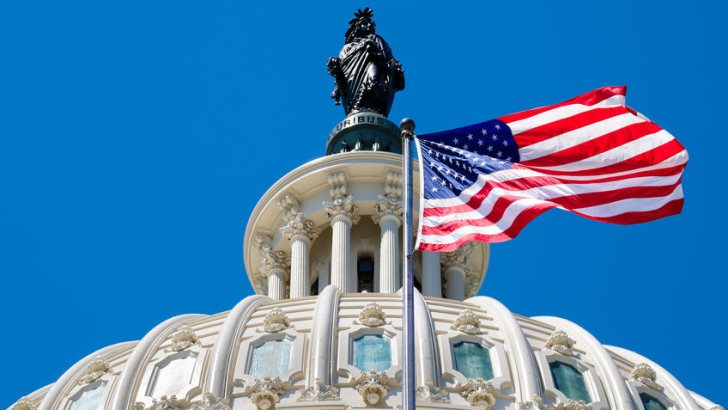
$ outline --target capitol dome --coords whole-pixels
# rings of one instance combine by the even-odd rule
[[[393,409],[401,405],[402,300],[400,294],[401,155],[389,152],[359,151],[333,154],[302,165],[279,180],[260,200],[247,225],[243,248],[245,267],[257,294],[245,298],[229,311],[213,315],[188,314],[170,318],[149,331],[142,340],[116,344],[94,352],[74,365],[53,383],[19,400],[11,410],[92,409],[198,409]],[[489,246],[476,242],[451,253],[417,253],[415,267],[415,348],[417,407],[423,409],[695,409],[713,410],[722,408],[685,388],[669,372],[640,354],[601,343],[586,330],[568,320],[554,317],[526,317],[515,314],[493,297],[475,296],[484,279],[489,259]]]

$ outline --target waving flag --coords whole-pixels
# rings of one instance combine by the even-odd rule
[[[417,249],[428,251],[452,251],[468,241],[497,242],[512,239],[535,217],[551,208],[561,208],[594,220],[620,224],[640,223],[679,213],[683,205],[681,178],[688,159],[687,151],[671,134],[624,104],[626,87],[604,87],[556,105],[534,109],[469,126],[417,137],[422,181],[422,211]]]

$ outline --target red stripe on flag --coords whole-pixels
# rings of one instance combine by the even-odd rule
[[[629,125],[625,127],[611,132],[594,139],[564,150],[555,152],[543,157],[521,162],[522,166],[535,167],[550,167],[568,164],[574,162],[586,159],[640,138],[657,132],[663,129],[656,124],[649,122],[643,122]]]
[[[615,116],[627,113],[627,110],[621,106],[616,107],[602,108],[597,108],[539,126],[515,135],[513,135],[519,148],[526,147],[530,145],[550,139],[554,137]]]
[[[574,104],[579,104],[591,106],[616,95],[626,95],[626,86],[606,86],[571,99],[558,104],[536,108],[509,115],[504,116],[497,118],[500,120],[507,123],[527,118],[558,107]]]

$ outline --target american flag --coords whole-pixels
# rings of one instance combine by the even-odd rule
[[[512,239],[534,218],[550,208],[561,208],[594,220],[620,224],[640,223],[679,213],[683,205],[681,178],[688,159],[687,151],[670,133],[624,104],[626,87],[603,87],[559,104],[530,110],[473,125],[447,131],[417,136],[422,182],[422,210],[417,248],[426,251],[452,251],[469,241],[498,242]]]

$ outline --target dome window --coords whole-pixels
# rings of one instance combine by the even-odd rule
[[[549,362],[549,366],[556,389],[562,392],[567,398],[578,401],[580,400],[590,404],[591,400],[583,375],[578,369],[571,365],[558,361]]]
[[[357,262],[358,292],[374,292],[374,258],[370,257],[360,257]]]
[[[283,339],[278,340],[269,340],[253,349],[252,360],[248,374],[261,379],[267,376],[273,378],[282,376],[288,370],[290,361],[291,351],[291,343]]]
[[[645,410],[667,410],[667,407],[661,403],[658,399],[648,394],[644,393],[639,393],[640,399]]]
[[[453,350],[455,365],[455,369],[469,379],[474,379],[479,378],[485,380],[493,379],[494,375],[490,354],[487,349],[478,343],[463,341],[453,344]]]
[[[65,406],[65,409],[70,410],[95,410],[102,407],[106,389],[106,383],[98,383],[94,385],[90,385],[79,392],[70,400],[69,405]]]
[[[392,367],[392,362],[391,343],[389,339],[381,335],[375,334],[367,334],[353,340],[353,365],[360,370],[366,372],[373,370],[380,372]]]

